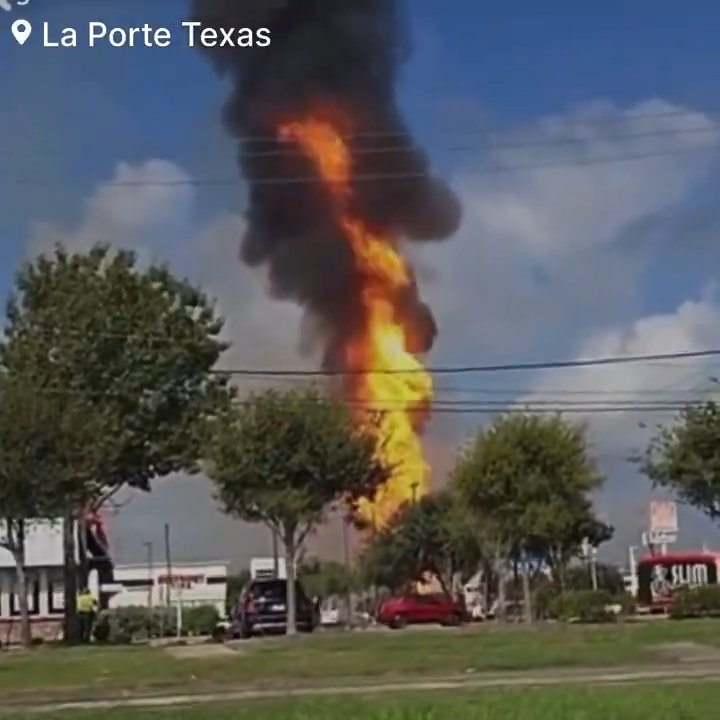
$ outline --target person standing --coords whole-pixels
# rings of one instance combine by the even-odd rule
[[[83,643],[89,643],[91,640],[94,623],[97,610],[97,603],[94,596],[87,587],[84,587],[79,594],[77,600],[77,609],[81,627],[81,639]]]

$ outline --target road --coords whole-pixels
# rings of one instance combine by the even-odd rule
[[[343,685],[265,690],[248,688],[195,694],[164,694],[137,696],[128,695],[95,700],[82,700],[36,704],[3,704],[0,716],[21,713],[25,716],[33,714],[44,715],[72,711],[99,711],[121,708],[165,708],[259,700],[277,700],[337,696],[394,694],[458,690],[503,689],[568,686],[590,684],[595,687],[600,685],[655,684],[667,684],[683,682],[720,681],[720,663],[697,662],[680,665],[616,668],[611,670],[585,669],[503,673],[485,673],[469,676],[411,681]]]

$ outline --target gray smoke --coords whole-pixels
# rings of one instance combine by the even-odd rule
[[[430,175],[427,156],[416,146],[399,111],[395,94],[398,70],[408,55],[404,19],[396,0],[193,0],[193,18],[208,27],[269,28],[272,39],[270,47],[235,48],[229,47],[203,48],[219,74],[231,79],[232,91],[224,112],[227,130],[240,141],[239,163],[249,186],[248,229],[242,243],[242,258],[250,265],[268,265],[274,295],[301,303],[321,329],[327,366],[337,367],[336,350],[364,321],[359,302],[361,281],[346,240],[336,222],[329,194],[320,182],[292,182],[292,178],[316,178],[315,165],[296,148],[276,139],[278,124],[310,115],[336,120],[350,138],[354,176],[350,211],[376,233],[415,241],[442,239],[454,234],[460,223],[460,205],[448,186]],[[436,334],[435,320],[413,285],[393,300],[399,322],[412,331],[413,352],[429,351]]]

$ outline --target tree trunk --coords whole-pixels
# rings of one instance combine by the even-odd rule
[[[523,552],[521,557],[523,565],[522,574],[523,601],[525,622],[530,625],[533,622],[534,618],[532,603],[532,595],[530,585],[530,569],[526,553]]]
[[[297,621],[296,612],[297,608],[296,589],[296,558],[295,531],[286,530],[284,534],[285,555],[287,580],[286,605],[287,616],[286,631],[288,636],[293,636],[297,635]]]
[[[89,583],[89,559],[87,547],[87,525],[84,514],[78,519],[77,530],[77,545],[79,562],[77,572],[79,587],[87,587]]]
[[[74,520],[72,511],[67,511],[63,520],[63,549],[64,571],[64,620],[63,627],[65,643],[70,644],[78,644],[80,640],[80,630],[77,611],[77,571],[75,553]]]
[[[497,598],[497,612],[496,617],[500,620],[505,620],[506,616],[506,580],[505,573],[507,560],[502,549],[498,549],[496,556],[497,578],[498,587]]]
[[[28,602],[28,591],[25,567],[25,535],[24,520],[15,521],[7,520],[8,543],[16,565],[17,591],[21,621],[21,645],[26,649],[32,649],[32,632]]]

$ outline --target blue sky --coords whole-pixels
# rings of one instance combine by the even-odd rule
[[[690,112],[711,126],[720,113],[716,68],[720,59],[717,39],[720,6],[710,0],[609,0],[602,3],[550,1],[407,0],[414,55],[402,74],[400,97],[410,122],[426,145],[437,166],[455,184],[466,205],[466,221],[458,239],[419,254],[421,279],[425,268],[429,278],[427,292],[440,318],[441,338],[433,362],[481,362],[557,358],[606,349],[610,354],[649,347],[674,350],[676,345],[713,341],[714,295],[708,289],[720,258],[716,239],[720,218],[716,207],[717,176],[713,151],[603,169],[552,170],[503,178],[459,173],[488,161],[481,137],[486,128],[508,132],[518,127],[543,135],[542,119],[573,117],[578,110],[604,101],[605,112],[624,120],[626,112],[654,100],[654,109]],[[235,178],[234,145],[225,137],[219,120],[225,89],[202,57],[178,42],[171,49],[46,49],[40,46],[39,23],[46,20],[55,28],[85,25],[91,19],[114,25],[146,23],[176,27],[186,13],[186,0],[33,0],[22,15],[36,24],[36,32],[24,48],[9,39],[9,23],[19,12],[0,17],[0,66],[4,68],[3,106],[0,107],[0,294],[8,291],[16,264],[27,254],[39,221],[71,234],[84,224],[89,200],[100,185],[115,176],[118,163],[140,166],[152,159],[172,164],[193,177]],[[221,268],[202,265],[198,236],[216,219],[242,209],[242,184],[192,190],[192,197],[180,196],[185,226],[154,226],[138,233],[153,251],[189,273],[202,266],[203,276],[221,294],[237,282],[248,327],[275,310],[257,297],[262,292],[234,261],[233,239]],[[430,450],[446,460],[467,426],[443,421],[435,423],[438,447]],[[548,381],[531,377],[498,378],[498,386],[535,390],[580,382],[576,376]],[[708,373],[694,366],[684,375],[657,378],[653,387],[687,387]],[[470,131],[471,153],[449,152],[459,133]],[[610,381],[630,391],[642,378],[613,377]],[[636,492],[633,513],[646,501],[647,488]],[[146,506],[144,518],[157,517],[159,505]],[[615,458],[625,448],[604,439]],[[280,336],[297,332],[295,315]],[[658,347],[661,326],[671,348]],[[700,535],[710,531],[694,516]],[[271,315],[280,328],[286,317]],[[683,303],[696,303],[683,315]],[[597,377],[583,379],[598,388]],[[253,364],[238,354],[240,364]]]
[[[711,0],[686,3],[670,0],[661,3],[639,0],[588,5],[558,0],[537,4],[530,0],[484,3],[463,0],[407,0],[415,52],[403,75],[402,98],[412,123],[427,140],[437,162],[445,168],[452,164],[436,131],[451,128],[475,128],[481,123],[502,127],[561,112],[587,101],[604,98],[626,106],[654,96],[711,113],[720,111],[720,97],[710,69],[720,57],[715,30],[720,11]],[[168,158],[188,168],[201,164],[202,143],[223,95],[222,87],[199,56],[179,43],[168,49],[43,49],[37,29],[27,46],[18,49],[5,32],[0,43],[0,61],[6,70],[3,82],[9,120],[0,143],[37,166],[50,189],[32,192],[15,188],[14,192],[33,199],[33,212],[74,217],[88,191],[109,173],[117,159],[133,160],[153,156]],[[115,25],[142,23],[174,26],[185,13],[185,0],[109,2],[34,0],[21,14],[36,23],[46,19],[55,27],[82,25],[92,19]],[[10,271],[20,255],[29,218],[27,203],[11,203],[4,213],[5,237],[1,251],[0,288],[6,288]],[[36,113],[42,113],[41,131],[33,127]],[[7,26],[17,11],[0,19],[0,26]],[[213,204],[213,193],[207,193],[203,203]]]

